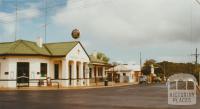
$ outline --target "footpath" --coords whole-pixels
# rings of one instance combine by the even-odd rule
[[[101,88],[105,88],[114,87],[118,87],[130,85],[133,85],[133,83],[113,83],[109,82],[108,85],[109,86],[104,86],[104,83],[100,83],[96,84],[97,83],[91,83],[90,86],[72,86],[66,87],[58,86],[60,87],[56,86],[49,86],[33,87],[25,87],[9,88],[0,88],[0,91],[15,91],[20,90],[18,91],[22,90],[26,90],[28,91],[28,90],[32,91],[43,90],[68,90],[73,89],[71,90],[77,89],[75,90],[82,89],[86,89]]]

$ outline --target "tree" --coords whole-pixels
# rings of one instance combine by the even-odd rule
[[[108,63],[110,59],[109,60],[109,56],[108,58],[104,53],[100,52],[97,52],[96,57],[98,60],[101,60],[107,63]]]
[[[118,62],[112,62],[112,65],[115,66],[120,65],[120,63]]]
[[[153,65],[155,74],[160,77],[163,76],[163,71],[164,73],[162,66],[161,66],[155,62],[157,61],[153,59],[148,59],[150,60],[146,60],[143,67],[142,68],[142,73],[145,75],[150,75],[151,73],[151,65]]]
[[[153,64],[155,68],[155,73],[157,76],[164,77],[164,76],[168,78],[170,76],[174,74],[181,73],[189,73],[193,75],[197,78],[198,81],[199,77],[199,74],[195,72],[200,72],[200,67],[198,63],[198,68],[196,68],[195,64],[191,63],[178,63],[165,61],[161,62],[157,62],[153,59],[149,59],[151,60],[146,60],[146,61],[143,66],[142,69],[142,73],[145,75],[149,75],[151,72],[151,65]]]
[[[151,60],[146,60],[142,68],[142,73],[145,75],[150,75],[151,71],[151,65],[156,65],[156,61],[153,59],[149,59]]]
[[[179,73],[189,73],[195,76],[197,79],[198,81],[199,76],[198,78],[198,73],[195,72],[200,72],[200,65],[196,70],[195,64],[191,63],[177,63],[164,61],[162,62],[156,63],[160,65],[160,66],[164,66],[163,68],[165,71],[165,76],[168,77],[174,74]]]

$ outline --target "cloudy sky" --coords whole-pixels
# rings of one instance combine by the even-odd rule
[[[139,54],[141,51],[143,60],[150,59],[152,58],[160,61],[164,60],[180,62],[194,62],[194,58],[189,55],[195,52],[195,48],[200,48],[200,5],[194,0],[47,0],[47,8],[43,7],[45,6],[44,0],[18,0],[18,28],[17,33],[18,39],[24,39],[34,41],[39,36],[44,37],[44,29],[45,9],[47,10],[47,42],[64,41],[73,41],[70,34],[74,28],[78,28],[81,32],[81,38],[79,39],[83,44],[89,53],[100,51],[108,55],[112,61],[119,61],[125,63],[139,63]],[[15,25],[15,0],[0,0],[0,41],[14,41]]]

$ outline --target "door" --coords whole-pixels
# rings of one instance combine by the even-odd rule
[[[69,84],[71,87],[72,83],[72,65],[70,63],[69,68]]]
[[[29,86],[29,63],[27,62],[18,62],[17,65],[17,86]]]
[[[40,65],[40,69],[41,77],[47,77],[47,63],[41,63]]]
[[[55,79],[59,79],[59,64],[54,64],[54,75]]]

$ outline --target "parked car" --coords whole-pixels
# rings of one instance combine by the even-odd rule
[[[159,77],[155,77],[153,81],[153,82],[158,83],[159,83],[163,80]]]
[[[144,75],[139,77],[139,82],[140,84],[147,83],[147,76]]]

